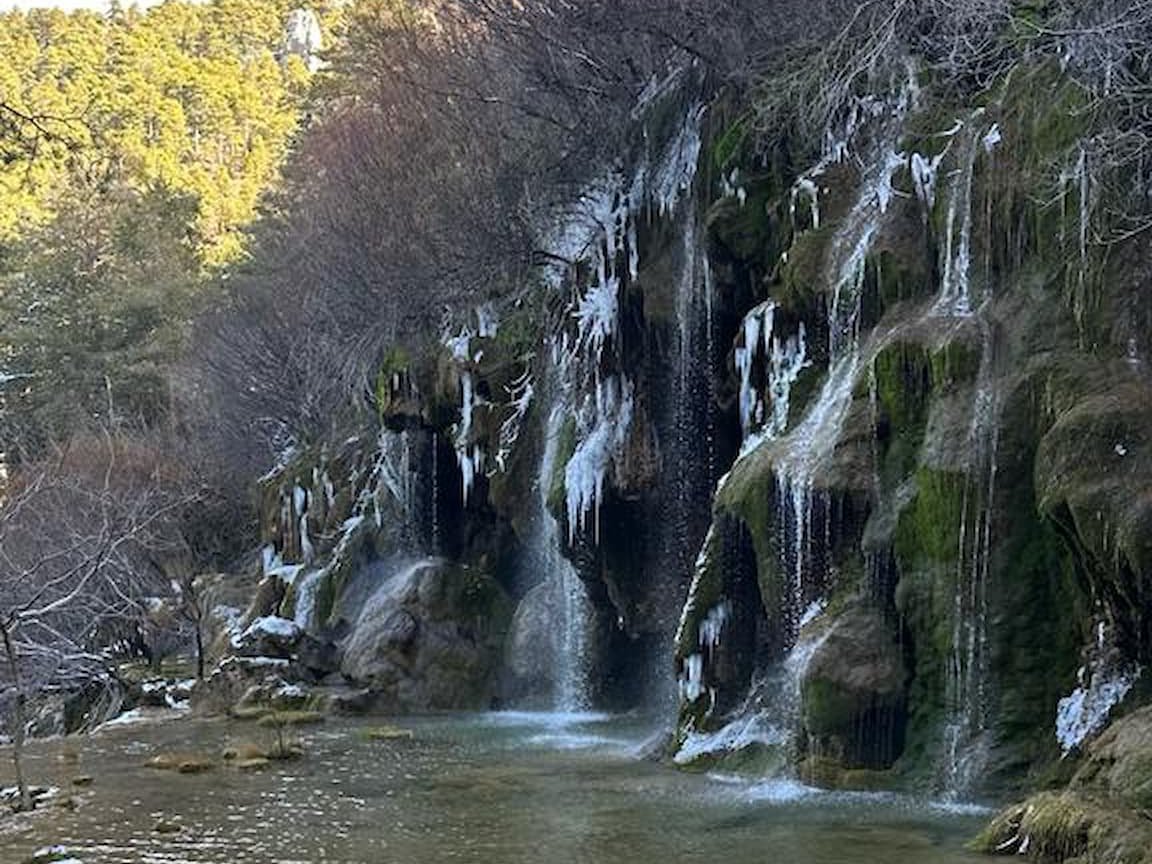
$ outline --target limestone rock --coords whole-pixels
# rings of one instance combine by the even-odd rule
[[[501,589],[488,575],[467,567],[451,567],[441,560],[424,559],[388,575],[367,600],[344,646],[342,670],[346,677],[373,690],[377,705],[387,710],[402,711],[488,707],[494,693],[495,669],[511,609]]]
[[[891,627],[879,611],[862,605],[853,605],[833,620],[825,633],[820,636],[801,679],[804,723],[809,733],[823,750],[851,767],[889,767],[901,750],[904,723],[906,674],[902,654]]]

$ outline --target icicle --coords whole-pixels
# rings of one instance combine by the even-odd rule
[[[706,691],[703,684],[704,660],[703,654],[693,653],[684,659],[683,668],[683,673],[679,681],[679,689],[682,700],[689,703],[694,702]]]
[[[599,510],[603,496],[605,478],[612,461],[626,446],[631,426],[633,410],[633,391],[631,383],[611,376],[597,388],[594,400],[581,413],[585,432],[565,468],[566,503],[570,542],[575,542],[576,532],[586,530],[589,513],[593,518],[595,540],[599,541]]]
[[[820,227],[819,190],[811,175],[803,175],[794,185],[791,191],[789,208],[793,231],[799,231],[797,220],[797,201],[803,195],[808,203],[812,229],[817,231]]]
[[[736,348],[734,354],[734,360],[740,376],[739,411],[742,430],[746,437],[752,430],[759,414],[759,395],[752,383],[752,367],[761,346],[761,333],[775,305],[769,301],[756,307],[745,316],[742,329],[743,335],[743,345]]]
[[[730,616],[730,606],[726,601],[722,601],[708,611],[699,624],[699,634],[698,641],[701,648],[707,651],[715,650],[719,645],[723,629]]]

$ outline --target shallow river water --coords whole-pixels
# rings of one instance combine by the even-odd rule
[[[409,739],[371,740],[368,722],[337,720],[302,731],[307,756],[253,773],[223,766],[202,774],[182,775],[143,767],[149,757],[170,751],[214,753],[243,740],[259,741],[268,731],[235,722],[189,720],[108,727],[88,738],[36,743],[28,763],[33,780],[67,787],[76,775],[92,776],[92,784],[78,791],[76,809],[54,808],[29,817],[0,818],[0,862],[20,862],[40,847],[59,844],[84,864],[147,864],[261,862],[269,864],[434,864],[448,862],[496,864],[666,864],[722,861],[726,864],[955,864],[985,860],[964,852],[963,843],[979,828],[980,816],[908,797],[818,792],[788,781],[758,783],[680,772],[637,758],[647,730],[634,720],[588,715],[487,714],[414,719],[396,723],[413,733]],[[10,782],[10,767],[0,765],[0,786]]]

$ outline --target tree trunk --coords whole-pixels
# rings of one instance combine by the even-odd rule
[[[196,663],[196,675],[197,681],[204,681],[205,663],[203,637],[203,624],[198,619],[195,623],[195,641]]]
[[[12,757],[16,781],[20,799],[20,809],[26,811],[32,808],[31,795],[23,772],[23,751],[26,733],[26,725],[25,696],[19,672],[17,660],[8,628],[0,625],[0,633],[15,691],[15,703],[9,723],[12,734]]]

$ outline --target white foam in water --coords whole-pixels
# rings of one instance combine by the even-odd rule
[[[821,795],[822,791],[794,780],[780,778],[757,784],[748,790],[748,797],[755,801],[779,803],[788,803]]]
[[[984,816],[994,812],[994,808],[972,802],[944,801],[930,801],[928,805],[929,809],[951,815],[968,816]]]
[[[483,722],[497,726],[538,726],[548,728],[558,728],[607,722],[614,716],[605,712],[583,711],[494,711],[480,715]]]
[[[789,733],[772,725],[761,715],[755,714],[734,720],[716,732],[708,733],[689,732],[672,760],[677,764],[688,765],[705,756],[737,752],[747,747],[756,745],[777,746],[787,744],[791,737]]]

